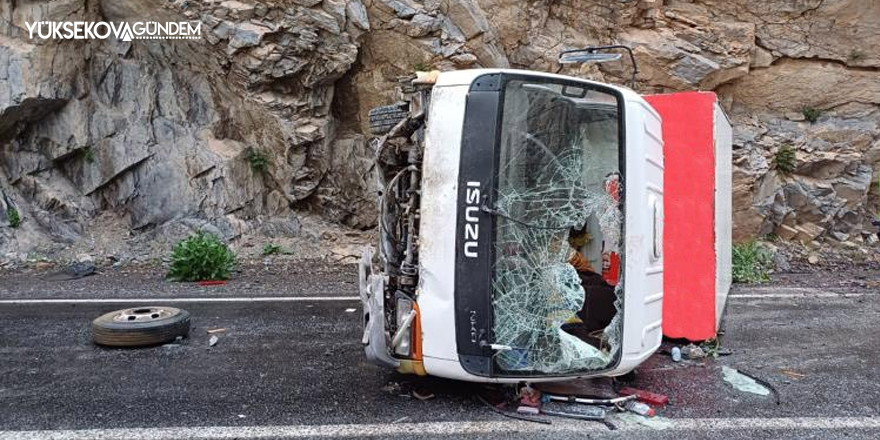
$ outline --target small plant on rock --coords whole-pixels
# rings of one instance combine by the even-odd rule
[[[95,156],[94,151],[91,147],[87,147],[83,149],[81,153],[84,160],[88,163],[94,163],[95,159]]]
[[[264,153],[255,149],[252,149],[248,151],[246,158],[251,168],[254,172],[261,173],[265,172],[267,170],[270,163],[269,157]]]
[[[795,151],[790,145],[784,145],[777,151],[774,157],[774,163],[778,171],[784,174],[791,174],[795,169],[795,159],[796,161]]]
[[[773,257],[769,250],[760,244],[754,241],[734,245],[732,252],[732,277],[734,282],[741,283],[759,283],[769,281],[769,273],[773,266]]]
[[[263,246],[262,251],[262,255],[265,256],[273,255],[282,253],[283,250],[281,246],[272,243],[268,243]]]
[[[857,49],[852,49],[850,53],[849,52],[848,60],[851,62],[856,62],[862,60],[864,57],[864,53]]]
[[[200,232],[185,239],[174,246],[171,257],[172,261],[168,275],[169,279],[176,281],[190,281],[225,280],[229,278],[236,262],[236,258],[233,252],[218,238],[212,234]]]
[[[877,184],[878,194],[880,194],[880,176],[878,176]],[[876,221],[880,221],[880,210],[878,210],[878,211],[875,215],[875,217]]]
[[[805,119],[812,124],[816,122],[821,115],[822,111],[813,107],[809,106],[804,106],[802,109],[802,113]]]
[[[19,213],[17,209],[11,206],[9,206],[6,212],[7,222],[10,228],[18,228],[21,223],[21,218]]]

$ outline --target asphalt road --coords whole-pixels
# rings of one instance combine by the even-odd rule
[[[260,282],[257,271],[218,289],[156,281],[148,270],[137,278],[112,270],[82,280],[47,283],[37,274],[0,274],[0,438],[20,439],[35,438],[309,438],[313,437],[458,438],[789,438],[793,439],[880,438],[880,356],[876,341],[880,340],[880,293],[877,288],[736,287],[729,302],[723,344],[734,353],[717,359],[676,363],[659,353],[639,369],[635,386],[668,395],[672,403],[651,420],[631,415],[611,417],[616,431],[598,423],[555,419],[552,426],[521,422],[496,415],[472,398],[479,385],[402,376],[365,363],[362,352],[359,303],[345,298],[356,295],[354,266],[279,271],[272,282]],[[90,344],[88,324],[95,316],[130,304],[91,300],[170,298],[187,297],[187,302],[175,304],[192,312],[193,326],[190,337],[177,344],[141,349],[105,349]],[[778,391],[781,401],[736,390],[721,379],[721,365],[739,368],[767,381]],[[217,345],[209,348],[206,329],[225,328]],[[436,395],[425,402],[412,397],[412,390]],[[15,302],[24,299],[53,299],[52,303]],[[226,298],[225,302],[209,302],[216,297]],[[255,303],[247,297],[265,298]]]

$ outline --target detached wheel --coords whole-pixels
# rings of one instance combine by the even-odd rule
[[[187,335],[190,328],[190,315],[187,311],[171,307],[157,306],[134,308],[114,311],[101,316],[94,320],[91,326],[93,341],[97,344],[107,346],[128,347],[156,345],[171,341],[177,337]]]
[[[387,133],[398,123],[409,115],[408,107],[406,103],[398,103],[396,104],[377,107],[370,110],[368,114],[371,133],[375,135],[383,135]]]

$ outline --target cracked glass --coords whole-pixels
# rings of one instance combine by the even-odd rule
[[[505,83],[497,184],[492,212],[496,215],[496,233],[493,281],[494,337],[497,364],[505,371],[558,374],[607,368],[619,349],[621,336],[622,282],[620,278],[621,194],[619,119],[619,103],[614,95],[572,83],[512,80]],[[584,305],[602,305],[600,300],[590,301],[590,295],[605,293],[609,324],[587,329],[582,318],[591,312]],[[601,276],[601,291],[586,285],[586,280]]]

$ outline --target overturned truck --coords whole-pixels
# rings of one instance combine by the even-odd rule
[[[365,250],[360,266],[360,293],[364,306],[364,346],[369,361],[405,372],[479,382],[512,382],[626,374],[652,354],[660,345],[663,286],[663,154],[660,116],[640,96],[629,89],[560,75],[504,69],[479,69],[423,74],[401,83],[399,104],[374,109],[370,115],[379,180],[379,246]]]

